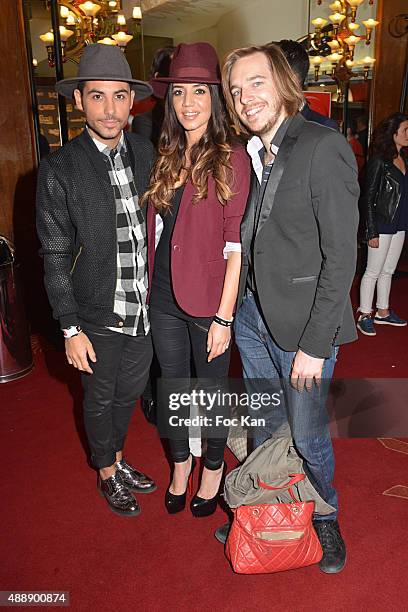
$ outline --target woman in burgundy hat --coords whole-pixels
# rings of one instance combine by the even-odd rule
[[[227,379],[230,357],[231,328],[237,295],[241,263],[240,226],[249,190],[250,168],[246,152],[234,139],[229,127],[220,88],[220,72],[216,52],[209,43],[178,44],[171,64],[169,77],[157,79],[169,84],[165,104],[165,116],[158,148],[158,158],[152,174],[151,185],[145,196],[149,203],[148,212],[150,295],[150,311],[153,340],[166,388],[166,401],[159,401],[159,428],[162,434],[165,424],[174,466],[172,480],[165,497],[166,508],[171,514],[184,510],[188,480],[195,463],[189,447],[188,421],[184,421],[183,406],[179,408],[169,401],[168,385],[172,384],[172,390],[188,390],[192,362],[197,379]],[[194,516],[207,516],[215,511],[225,465],[223,460],[227,434],[226,426],[215,427],[214,411],[204,410],[208,419],[199,423],[214,426],[207,434],[207,444],[200,487],[189,505]],[[157,227],[163,230],[155,249],[155,231],[157,243]],[[199,380],[198,389],[203,389],[203,381]],[[189,416],[190,406],[184,408]]]

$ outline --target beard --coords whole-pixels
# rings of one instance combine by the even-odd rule
[[[124,126],[119,121],[117,127],[117,128],[108,129],[104,129],[95,122],[91,121],[87,121],[86,124],[89,129],[97,136],[103,140],[113,140],[117,138],[120,134]]]
[[[255,135],[261,137],[266,134],[270,133],[280,120],[282,107],[278,108],[280,109],[276,109],[274,113],[264,125],[256,129],[252,129],[251,132]]]
[[[244,123],[245,127],[247,127],[252,134],[261,137],[271,132],[277,125],[280,121],[284,105],[281,103],[271,108],[270,107],[271,113],[269,117],[264,124],[259,127],[255,127],[249,123]]]

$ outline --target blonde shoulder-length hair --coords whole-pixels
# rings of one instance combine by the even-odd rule
[[[248,130],[240,121],[235,111],[233,98],[230,89],[230,78],[232,69],[234,65],[239,59],[259,53],[264,54],[268,61],[274,85],[278,96],[288,116],[293,116],[301,109],[304,103],[304,98],[299,81],[295,74],[289,65],[281,49],[276,44],[271,44],[259,46],[251,46],[234,50],[225,57],[222,70],[222,87],[227,106],[235,131],[238,133],[251,134]]]

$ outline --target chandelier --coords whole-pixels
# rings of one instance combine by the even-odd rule
[[[109,45],[116,45],[124,52],[128,43],[137,35],[141,35],[141,26],[142,14],[140,6],[134,6],[132,14],[132,18],[127,20],[122,11],[121,0],[97,0],[99,2],[75,0],[60,0],[58,4],[60,24],[59,30],[61,45],[61,51],[63,63],[68,59],[77,62],[76,58],[80,53],[84,45],[99,43]],[[55,66],[54,34],[52,28],[49,31],[39,37],[46,46],[49,66]]]
[[[309,51],[310,61],[314,69],[314,78],[317,82],[321,73],[321,66],[327,59],[331,64],[331,72],[323,71],[322,74],[329,74],[336,82],[338,86],[338,101],[342,103],[345,90],[345,84],[349,83],[350,79],[361,75],[361,71],[356,73],[352,68],[361,65],[364,81],[368,79],[369,72],[376,60],[367,53],[365,57],[357,62],[355,60],[355,50],[357,46],[364,42],[367,46],[371,44],[372,33],[379,22],[372,18],[362,21],[364,28],[357,22],[358,9],[366,0],[337,0],[329,4],[330,13],[327,18],[317,17],[311,21],[315,31],[310,35],[310,46]],[[323,4],[322,0],[316,0],[318,6]],[[368,0],[368,5],[372,5],[375,0]]]

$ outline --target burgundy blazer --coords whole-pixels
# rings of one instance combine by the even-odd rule
[[[193,205],[192,200],[196,190],[190,180],[185,186],[171,240],[171,273],[173,290],[179,307],[191,316],[202,317],[212,317],[217,311],[221,299],[227,260],[222,256],[226,241],[240,243],[240,225],[245,210],[250,184],[250,163],[247,153],[240,145],[233,149],[230,159],[233,170],[233,182],[232,189],[234,196],[225,205],[221,205],[216,196],[214,180],[210,177],[208,183],[208,197]],[[155,232],[156,212],[149,204],[147,213],[149,289],[153,279],[155,248]]]

